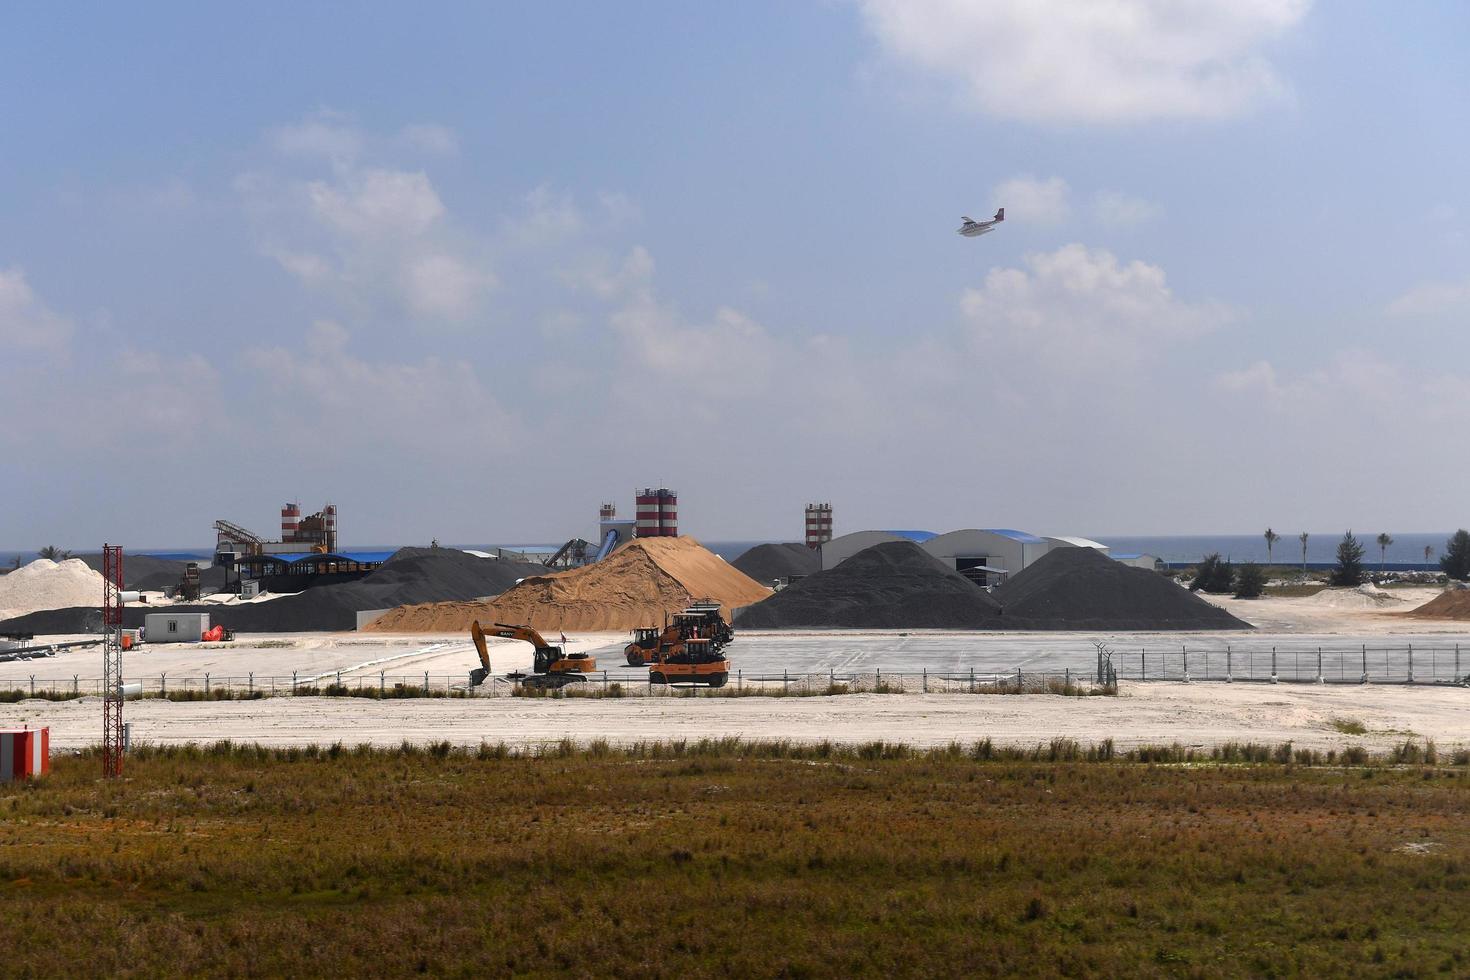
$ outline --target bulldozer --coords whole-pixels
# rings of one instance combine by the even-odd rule
[[[531,675],[515,673],[507,675],[509,679],[521,681],[525,687],[548,688],[560,688],[568,684],[586,681],[584,675],[596,670],[596,660],[585,653],[566,654],[561,647],[548,644],[539,632],[528,626],[496,623],[487,631],[477,620],[472,623],[471,634],[481,666],[470,671],[470,687],[477,687],[490,676],[490,664],[486,641],[487,636],[520,640],[531,643],[534,649]]]

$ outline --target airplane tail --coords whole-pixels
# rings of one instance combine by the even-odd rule
[[[1004,221],[1005,211],[1004,207],[999,208],[995,215],[994,220],[999,222],[1000,221]]]

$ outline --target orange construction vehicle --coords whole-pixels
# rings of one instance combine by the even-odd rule
[[[532,675],[514,674],[506,675],[512,679],[521,681],[526,687],[559,688],[571,683],[585,681],[585,675],[596,670],[596,660],[585,653],[566,654],[560,646],[549,645],[538,632],[529,626],[494,624],[491,630],[484,630],[477,621],[473,621],[471,633],[481,665],[470,672],[471,687],[481,685],[490,675],[490,664],[486,641],[486,635],[530,642],[534,648]]]
[[[728,679],[730,661],[717,651],[711,639],[694,637],[682,640],[674,646],[659,652],[657,659],[650,664],[649,680],[651,684],[684,685],[698,685],[718,688],[724,686]]]

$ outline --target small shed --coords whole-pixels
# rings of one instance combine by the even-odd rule
[[[33,729],[12,729],[0,730],[0,782],[32,778],[48,774],[50,770],[49,751],[49,728]]]
[[[208,613],[200,612],[159,612],[146,614],[144,618],[145,641],[150,644],[172,642],[199,642],[203,634],[210,629],[210,617]]]

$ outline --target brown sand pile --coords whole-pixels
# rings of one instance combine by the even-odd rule
[[[531,625],[541,631],[610,631],[662,624],[666,615],[683,609],[692,601],[708,598],[720,602],[728,619],[732,608],[751,604],[769,596],[771,591],[733,567],[689,537],[636,539],[601,562],[553,575],[531,576],[490,601],[428,603],[398,607],[364,628],[373,632],[455,632],[468,629],[472,620]]]
[[[1445,592],[1435,598],[1403,615],[1414,618],[1445,620],[1470,620],[1470,590],[1454,589]]]

